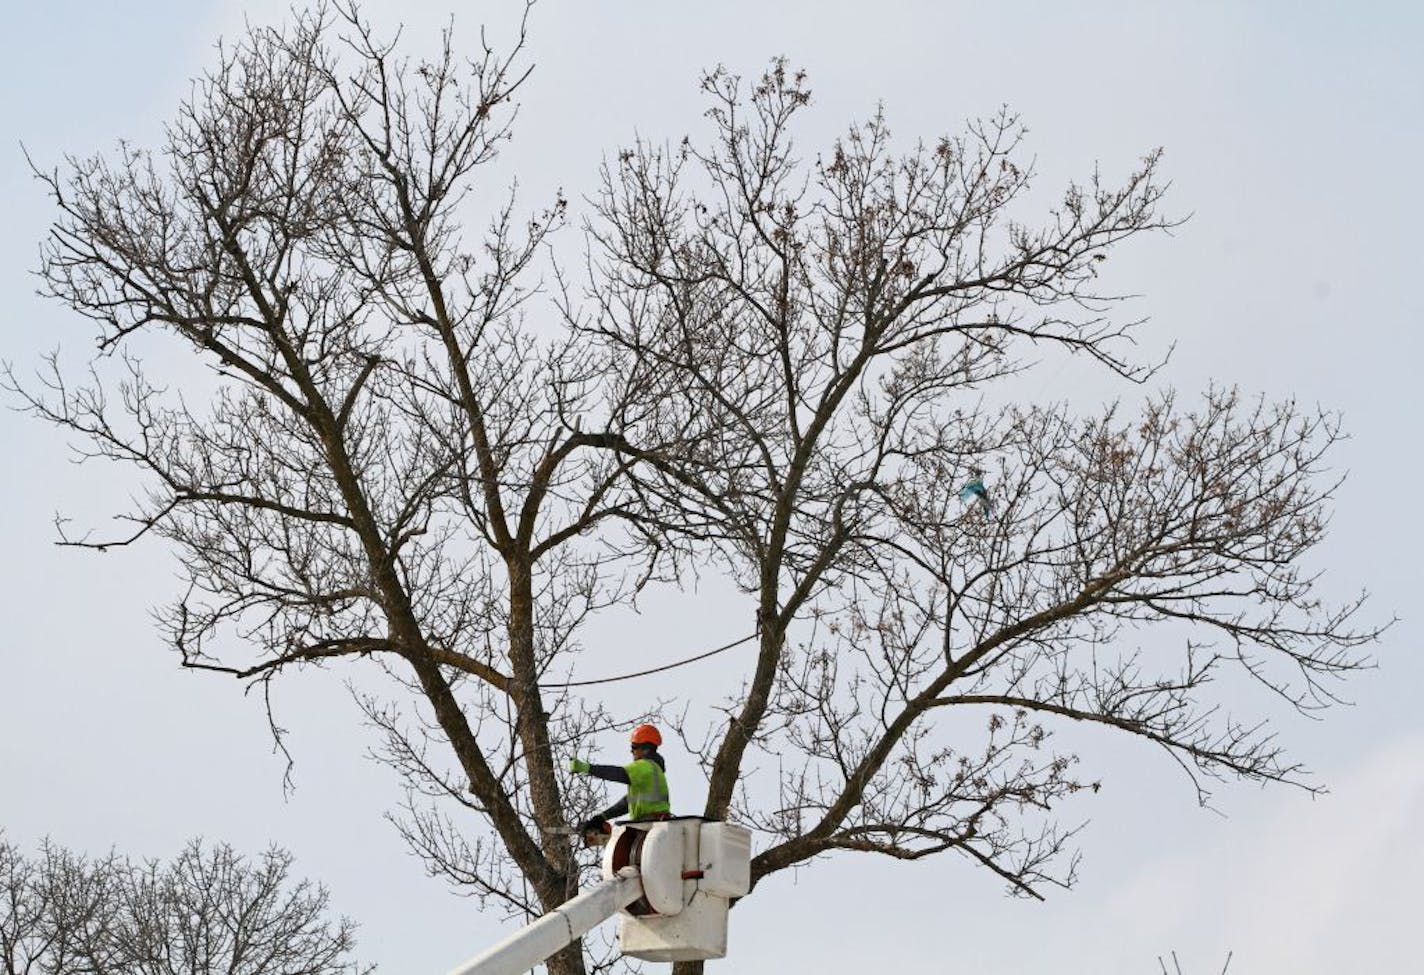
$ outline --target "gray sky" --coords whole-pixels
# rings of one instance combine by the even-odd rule
[[[1083,820],[1081,886],[1041,904],[1008,899],[994,880],[952,856],[906,865],[845,857],[774,877],[734,913],[727,970],[753,974],[791,971],[1156,972],[1156,956],[1175,950],[1190,973],[1215,972],[1233,950],[1232,972],[1398,971],[1415,961],[1424,811],[1424,669],[1415,610],[1422,585],[1418,512],[1421,322],[1417,229],[1424,214],[1424,13],[1416,3],[877,3],[690,4],[546,0],[533,12],[530,54],[537,70],[523,96],[516,141],[497,166],[501,185],[517,174],[530,209],[561,187],[579,202],[601,157],[639,134],[660,140],[703,130],[696,72],[719,62],[750,75],[779,53],[808,69],[816,106],[799,139],[808,156],[882,101],[901,144],[937,137],[1006,102],[1026,119],[1046,192],[1100,164],[1119,175],[1151,147],[1165,146],[1170,208],[1192,219],[1174,235],[1136,243],[1114,263],[1114,284],[1140,295],[1129,310],[1153,318],[1143,335],[1146,354],[1177,346],[1159,381],[1193,393],[1213,381],[1342,410],[1350,437],[1333,459],[1349,475],[1320,564],[1336,599],[1368,587],[1376,617],[1403,616],[1377,651],[1380,666],[1347,689],[1357,703],[1318,722],[1286,718],[1280,735],[1332,793],[1315,801],[1297,790],[1219,789],[1216,813],[1197,808],[1187,781],[1166,759],[1137,743],[1083,738],[1083,775],[1104,780],[1104,791],[1065,810],[1066,821]],[[0,415],[7,458],[2,602],[8,637],[0,655],[0,826],[25,846],[46,835],[77,849],[169,856],[192,834],[226,840],[251,853],[273,840],[295,851],[299,870],[330,885],[336,906],[362,923],[361,953],[390,973],[444,972],[507,929],[426,878],[381,816],[397,796],[393,776],[362,756],[371,742],[334,674],[296,675],[279,686],[277,704],[297,758],[297,792],[285,800],[260,703],[220,677],[180,672],[156,638],[147,611],[173,594],[175,573],[160,546],[96,555],[56,550],[51,517],[58,510],[82,520],[117,511],[131,485],[125,474],[71,465],[55,432],[10,411]],[[44,163],[110,146],[120,137],[152,145],[220,35],[283,16],[286,2],[3,3],[0,279],[5,297],[0,355],[23,369],[57,344],[79,362],[91,341],[86,324],[33,296],[37,243],[52,215],[17,146]],[[735,636],[711,591],[673,617],[667,606],[604,624],[589,640],[612,648],[586,665],[601,674],[634,653],[671,658]],[[377,24],[404,22],[413,47],[425,46],[450,13],[449,0],[368,4]],[[736,666],[717,662],[620,693],[678,695],[695,685],[730,688]],[[498,43],[520,3],[461,4],[455,29],[472,45],[483,20]],[[1092,402],[1142,393],[1061,371],[1046,392]],[[696,809],[703,789],[674,748],[668,755],[676,805]]]

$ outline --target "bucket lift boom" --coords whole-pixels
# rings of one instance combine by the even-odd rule
[[[629,867],[624,875],[605,881],[582,893],[453,970],[449,975],[512,975],[528,971],[642,896],[642,885],[636,869]]]

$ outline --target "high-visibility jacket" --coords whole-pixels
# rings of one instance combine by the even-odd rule
[[[628,777],[628,815],[635,820],[670,813],[670,797],[666,776],[663,769],[654,761],[647,759],[637,759],[624,767]]]
[[[627,785],[627,795],[601,814],[606,820],[626,815],[633,819],[659,818],[671,813],[670,798],[662,757],[655,752],[651,758],[636,759],[625,766],[591,765],[587,771],[594,777]]]

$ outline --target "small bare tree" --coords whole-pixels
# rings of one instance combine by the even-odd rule
[[[135,863],[113,854],[93,860],[45,842],[38,857],[31,860],[0,836],[0,964],[5,975],[127,975],[357,975],[375,970],[352,962],[355,926],[348,919],[328,920],[329,896],[324,887],[290,877],[291,855],[274,848],[252,863],[224,844],[205,850],[194,840],[171,863]]]
[[[112,944],[103,940],[118,909],[124,864],[113,854],[102,860],[89,861],[46,843],[36,861],[28,859],[0,834],[0,959],[5,975],[24,975],[28,973],[95,972],[110,970]]]
[[[705,813],[753,824],[767,841],[753,861],[752,880],[839,850],[911,859],[953,850],[999,874],[1017,894],[1072,882],[1075,859],[1050,811],[1083,787],[1075,756],[1051,746],[1054,723],[1081,722],[1154,741],[1190,772],[1204,802],[1207,778],[1300,782],[1300,766],[1285,759],[1264,721],[1242,721],[1217,708],[1207,686],[1232,665],[1303,710],[1331,703],[1333,681],[1363,664],[1357,651],[1376,631],[1351,628],[1358,602],[1334,610],[1321,604],[1303,560],[1323,534],[1332,481],[1322,459],[1339,434],[1334,418],[1212,389],[1195,409],[1160,394],[1134,415],[1118,404],[1080,421],[1012,379],[1030,365],[1022,350],[1088,356],[1114,375],[1142,382],[1153,371],[1123,357],[1131,327],[1111,317],[1117,299],[1097,287],[1100,265],[1123,240],[1166,227],[1155,152],[1115,187],[1099,178],[1069,187],[1044,222],[1019,217],[1033,171],[1019,158],[1023,129],[1007,114],[971,126],[967,135],[895,156],[883,116],[856,127],[809,165],[799,158],[790,133],[810,97],[803,78],[778,62],[750,88],[722,70],[705,78],[714,132],[709,145],[632,146],[607,167],[592,236],[591,305],[577,324],[618,350],[628,368],[668,370],[678,394],[648,406],[669,426],[702,431],[692,452],[635,471],[659,522],[686,528],[691,558],[717,557],[746,592],[760,629],[759,652],[718,723],[686,729],[711,783]]]

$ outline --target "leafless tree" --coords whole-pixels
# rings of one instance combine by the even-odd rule
[[[510,130],[524,41],[462,61],[448,38],[432,60],[404,60],[353,11],[317,10],[282,30],[251,30],[194,89],[157,156],[131,148],[41,174],[61,211],[43,258],[48,291],[99,324],[99,354],[80,382],[55,360],[38,385],[9,381],[36,413],[84,437],[90,456],[134,465],[153,487],[118,538],[66,535],[67,543],[102,549],[158,535],[178,552],[188,589],[162,616],[182,663],[264,686],[292,667],[347,665],[363,707],[409,787],[400,829],[433,871],[512,913],[543,913],[573,893],[579,871],[561,826],[591,803],[556,762],[608,719],[597,701],[559,687],[583,620],[671,571],[722,569],[743,584],[759,636],[746,682],[711,727],[683,727],[710,780],[707,816],[735,816],[763,833],[754,879],[841,849],[912,859],[953,850],[998,873],[1020,894],[1072,880],[1072,853],[1049,808],[1086,785],[1049,737],[1053,722],[1080,721],[1153,740],[1198,777],[1300,781],[1265,729],[1214,711],[1208,684],[1234,666],[1303,709],[1323,705],[1373,632],[1351,627],[1356,606],[1323,607],[1301,560],[1321,537],[1333,485],[1322,457],[1338,434],[1335,419],[1215,390],[1188,408],[1170,394],[1080,420],[1033,400],[1025,349],[1085,356],[1130,381],[1152,373],[1129,358],[1132,327],[1097,285],[1100,264],[1124,240],[1167,227],[1155,153],[1121,182],[1072,186],[1046,218],[1024,221],[1033,174],[1008,114],[898,157],[883,117],[857,127],[808,165],[790,138],[810,95],[780,61],[749,90],[724,70],[706,78],[714,134],[709,146],[632,147],[607,166],[590,223],[587,295],[561,277],[557,300],[538,303],[537,260],[566,209],[562,198],[523,221],[510,197],[475,244],[461,231],[472,189]],[[212,367],[149,377],[174,347]],[[576,946],[551,962],[555,975],[585,970]],[[976,475],[988,494],[960,498]],[[1154,643],[1131,650],[1149,624]]]
[[[711,783],[705,813],[754,824],[763,838],[752,881],[838,850],[914,859],[952,850],[1000,875],[1017,894],[1072,882],[1075,858],[1050,810],[1083,787],[1075,755],[1052,745],[1053,726],[1076,721],[1148,739],[1189,770],[1204,802],[1211,778],[1302,782],[1265,723],[1231,716],[1207,685],[1233,667],[1303,710],[1325,706],[1376,631],[1351,626],[1359,604],[1325,607],[1303,560],[1323,535],[1333,481],[1323,457],[1340,435],[1334,417],[1211,389],[1195,407],[1160,393],[1136,413],[1119,404],[1077,420],[1060,404],[1033,404],[1026,353],[1087,356],[1116,376],[1144,382],[1154,371],[1127,358],[1133,324],[1113,317],[1118,298],[1098,287],[1100,265],[1123,241],[1168,226],[1155,152],[1115,186],[1095,174],[1036,223],[1020,216],[1034,173],[1020,158],[1023,128],[1007,113],[970,126],[967,134],[896,156],[883,116],[857,126],[808,165],[791,137],[809,95],[804,78],[779,61],[750,87],[723,70],[705,78],[713,130],[709,144],[633,145],[606,168],[591,235],[589,300],[575,324],[619,350],[626,367],[668,369],[679,395],[661,399],[660,423],[701,432],[690,453],[634,471],[661,523],[685,526],[691,559],[717,558],[745,590],[761,634],[754,664],[716,723],[686,729]]]
[[[107,970],[100,964],[109,960],[102,941],[117,907],[123,863],[113,856],[90,862],[46,843],[36,861],[29,860],[4,837],[0,836],[0,953],[5,975]]]
[[[170,863],[134,862],[113,854],[92,860],[46,842],[37,857],[29,860],[12,844],[0,836],[0,962],[6,975],[147,975],[353,975],[374,971],[350,961],[356,928],[348,919],[328,920],[329,898],[324,887],[290,879],[291,855],[274,848],[252,863],[222,844],[206,850],[193,841]]]

